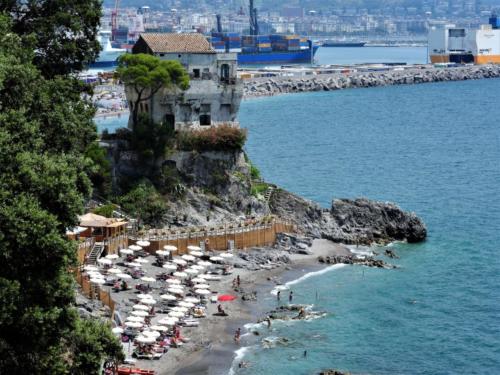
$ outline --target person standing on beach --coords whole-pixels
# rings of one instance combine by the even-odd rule
[[[241,276],[237,275],[236,282],[237,282],[237,286],[240,287],[241,279],[240,281],[240,277]]]
[[[237,344],[239,344],[240,343],[241,329],[242,328],[238,328],[235,333],[234,339]]]
[[[280,297],[281,291],[278,291],[277,294],[277,300],[280,301]]]
[[[293,299],[293,291],[290,291],[289,296],[289,302],[291,303]]]

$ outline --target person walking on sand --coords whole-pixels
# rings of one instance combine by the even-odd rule
[[[289,296],[289,302],[291,303],[293,299],[293,291],[290,291]]]
[[[237,286],[240,287],[241,279],[240,281],[240,277],[241,276],[237,275],[236,282],[237,282]]]
[[[281,291],[278,291],[277,294],[277,300],[280,301],[280,299]]]
[[[240,343],[241,329],[242,328],[238,328],[235,333],[234,340],[238,345]]]

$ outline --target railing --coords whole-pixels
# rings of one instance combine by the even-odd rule
[[[95,238],[93,237],[89,237],[91,238],[86,238],[84,242],[79,242],[78,246],[77,255],[77,259],[79,263],[79,264],[83,264],[85,261],[86,256],[90,254],[90,253],[94,247],[95,243]]]
[[[111,297],[111,294],[100,287],[96,285],[91,284],[89,279],[87,277],[83,276],[80,270],[77,270],[75,276],[76,280],[82,289],[82,293],[86,296],[91,299],[97,299],[101,301],[105,305],[109,307],[111,311],[111,318],[113,317],[116,303]]]

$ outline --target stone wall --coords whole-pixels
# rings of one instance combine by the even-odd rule
[[[344,74],[340,73],[336,74],[315,75],[304,77],[284,77],[262,78],[246,80],[244,84],[244,98],[248,98],[291,93],[322,91],[330,91],[343,89],[408,84],[415,84],[433,82],[456,81],[500,77],[500,65],[485,65],[481,66],[469,66],[450,68],[437,68],[431,67],[379,72],[359,72]]]

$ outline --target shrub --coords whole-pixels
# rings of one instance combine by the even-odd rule
[[[233,127],[229,125],[222,125],[215,127],[211,127],[207,129],[203,129],[191,131],[183,131],[178,133],[178,149],[184,151],[196,151],[200,152],[205,151],[231,151],[242,150],[246,140],[247,134],[246,130]]]
[[[259,169],[254,165],[252,164],[250,164],[250,173],[252,180],[260,180],[261,176]]]
[[[268,184],[264,183],[255,183],[257,184],[253,184],[251,188],[251,195],[255,197],[257,197],[265,192],[268,188]]]
[[[93,212],[94,213],[108,218],[112,218],[113,217],[113,213],[118,207],[117,205],[113,204],[108,204],[101,206],[94,209]]]
[[[137,216],[145,225],[156,225],[161,223],[165,214],[166,214],[168,208],[163,198],[156,190],[153,185],[143,182],[138,185],[132,190],[125,195],[121,197],[120,201],[125,211]]]

